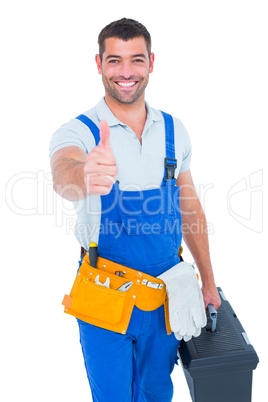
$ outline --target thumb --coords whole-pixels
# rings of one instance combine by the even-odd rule
[[[100,147],[105,150],[111,150],[110,137],[110,129],[108,123],[104,120],[103,119],[100,123],[100,141],[98,145]]]

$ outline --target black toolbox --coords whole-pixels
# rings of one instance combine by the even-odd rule
[[[212,321],[212,326],[209,317],[207,327],[203,328],[200,336],[187,342],[181,341],[179,352],[180,358],[191,396],[193,402],[251,402],[252,386],[252,372],[256,367],[259,361],[258,357],[234,311],[222,292],[221,288],[217,288],[220,295],[222,304],[215,315],[211,315]],[[211,327],[214,326],[217,317],[216,329],[213,333]]]

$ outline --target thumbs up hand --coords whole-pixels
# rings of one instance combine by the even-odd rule
[[[109,194],[113,186],[116,181],[116,176],[118,169],[115,163],[115,159],[113,154],[111,145],[110,140],[110,131],[109,124],[104,120],[100,122],[100,141],[98,145],[92,149],[92,151],[87,155],[86,162],[84,168],[84,178],[85,184],[88,194],[99,195],[105,195]]]
[[[107,151],[111,151],[110,136],[110,129],[108,123],[104,120],[103,119],[100,123],[100,141],[98,145],[101,148]]]

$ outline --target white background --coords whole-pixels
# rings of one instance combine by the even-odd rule
[[[73,318],[64,314],[61,302],[64,294],[69,293],[77,267],[79,246],[73,235],[74,215],[69,204],[53,193],[48,154],[48,145],[52,133],[63,123],[95,105],[103,94],[103,87],[93,59],[97,51],[97,35],[106,24],[122,17],[134,18],[143,23],[151,33],[156,57],[155,66],[147,91],[147,99],[151,105],[181,118],[190,135],[193,149],[192,174],[209,222],[211,254],[217,285],[222,287],[246,331],[260,358],[260,364],[254,373],[253,402],[263,402],[264,395],[261,390],[268,372],[267,329],[267,227],[264,207],[266,198],[267,146],[265,140],[268,132],[267,113],[268,107],[267,2],[259,0],[205,0],[165,1],[161,2],[138,0],[134,2],[118,1],[61,0],[31,1],[12,0],[1,5],[0,18],[1,48],[1,186],[7,193],[1,197],[2,226],[1,269],[1,353],[3,401],[90,401],[90,394],[79,343],[77,325]],[[175,388],[174,401],[191,402],[188,390],[181,368],[176,367],[173,376]],[[186,249],[185,257],[192,260]]]

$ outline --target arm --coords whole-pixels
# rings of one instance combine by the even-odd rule
[[[213,273],[209,252],[209,248],[206,219],[203,209],[196,193],[190,170],[187,171],[179,174],[176,184],[181,187],[180,194],[180,203],[182,222],[182,230],[183,238],[193,257],[198,267],[202,281],[202,290],[205,306],[212,303],[217,310],[221,303],[215,283]]]
[[[87,194],[84,178],[84,170],[86,159],[86,155],[82,149],[76,146],[69,146],[61,149],[55,152],[52,156],[50,161],[53,179],[53,186],[55,191],[64,198],[65,198],[71,201],[75,201],[86,198]]]
[[[110,134],[109,127],[107,123],[102,120],[100,128],[100,136],[101,140],[99,144],[95,147],[86,155],[82,149],[76,146],[71,146],[63,148],[55,152],[51,158],[51,167],[53,178],[53,185],[56,192],[63,197],[71,201],[76,201],[86,198],[89,194],[96,195],[105,195],[109,193],[115,181],[115,177],[118,171],[112,151],[109,138]]]

